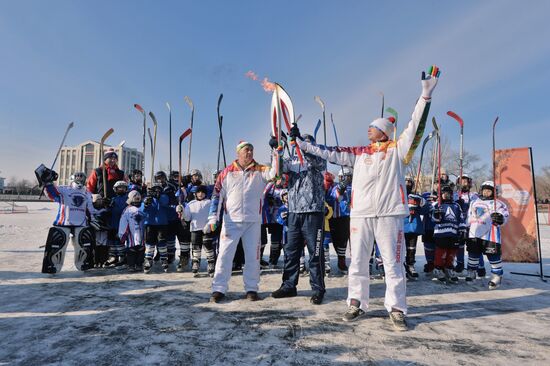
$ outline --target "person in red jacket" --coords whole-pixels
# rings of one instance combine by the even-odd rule
[[[118,156],[112,148],[104,153],[103,159],[107,177],[107,198],[110,199],[115,195],[114,184],[118,181],[122,180],[127,181],[124,172],[118,166]],[[93,170],[88,179],[86,186],[88,191],[93,194],[99,194],[103,197],[104,193],[103,184],[103,165]]]

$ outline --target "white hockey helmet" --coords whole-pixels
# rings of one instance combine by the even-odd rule
[[[339,177],[344,176],[352,176],[353,174],[353,170],[351,168],[347,167],[342,167],[344,168],[340,169],[338,175]]]
[[[120,180],[116,182],[113,187],[113,190],[116,192],[118,188],[124,188],[126,191],[128,188],[128,183],[122,180]]]
[[[134,190],[128,194],[128,198],[126,202],[128,204],[137,203],[141,202],[141,195],[138,191]]]
[[[85,186],[87,177],[85,173],[83,172],[75,172],[69,177],[71,187],[74,188],[81,189]]]
[[[196,169],[192,169],[190,172],[190,174],[191,176],[196,175],[200,177],[201,180],[202,178],[202,172],[201,174],[200,170]]]

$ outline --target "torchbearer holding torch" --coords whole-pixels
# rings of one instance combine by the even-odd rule
[[[390,140],[394,130],[394,117],[378,118],[371,123],[368,130],[369,145],[353,147],[329,147],[297,140],[298,145],[304,152],[323,157],[332,163],[354,167],[352,190],[350,237],[351,261],[349,269],[348,300],[349,309],[343,316],[344,321],[353,321],[364,315],[368,307],[369,297],[369,261],[375,239],[380,250],[384,263],[386,286],[385,307],[396,330],[407,330],[405,316],[407,312],[405,273],[403,263],[404,252],[403,219],[410,214],[406,198],[404,175],[404,166],[409,164],[417,147],[421,142],[431,102],[431,95],[437,84],[440,73],[436,66],[432,66],[427,74],[422,72],[422,93],[416,104],[411,120],[397,141]]]

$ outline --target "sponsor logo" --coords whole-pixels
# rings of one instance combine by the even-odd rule
[[[364,163],[367,165],[371,165],[373,164],[373,160],[371,156],[370,155],[366,155],[364,159]]]

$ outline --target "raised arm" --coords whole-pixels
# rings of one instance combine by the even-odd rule
[[[299,148],[307,154],[314,155],[326,160],[331,163],[341,165],[352,167],[354,166],[356,156],[362,154],[363,147],[329,147],[322,145],[318,145],[297,139],[296,141]]]
[[[409,123],[407,127],[400,136],[397,142],[399,156],[403,163],[407,165],[411,161],[415,151],[421,141],[424,131],[431,103],[431,95],[434,89],[437,84],[440,73],[439,69],[435,66],[432,66],[428,75],[423,72],[422,75],[422,93],[417,102]]]

